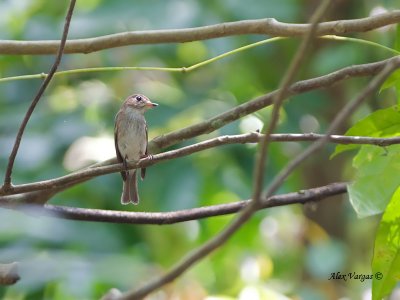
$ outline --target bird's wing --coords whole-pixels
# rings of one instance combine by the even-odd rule
[[[119,111],[116,116],[115,119],[114,134],[114,138],[117,161],[120,163],[122,163],[126,164],[126,162],[122,156],[119,150],[118,144],[118,140],[117,123],[121,111]],[[126,171],[122,171],[121,174],[122,177],[124,181],[128,178],[127,177]]]
[[[145,156],[149,155],[148,154],[148,132],[147,123],[145,123],[146,140],[145,143],[146,143]],[[146,168],[142,168],[141,171],[141,179],[143,180],[145,178],[146,172]]]

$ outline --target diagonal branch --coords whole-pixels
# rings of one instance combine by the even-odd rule
[[[289,163],[274,179],[268,188],[264,197],[268,197],[275,193],[284,181],[292,172],[300,164],[307,158],[320,149],[329,141],[329,135],[336,131],[345,120],[370,96],[379,88],[391,73],[400,67],[400,56],[397,56],[387,63],[383,70],[371,80],[367,86],[362,91],[354,100],[346,104],[340,112],[336,116],[327,130],[325,135],[315,142]]]
[[[310,48],[311,42],[315,35],[319,21],[320,21],[330,5],[330,1],[324,1],[319,6],[315,13],[313,15],[310,21],[311,25],[309,31],[303,40],[298,50],[295,54],[288,69],[280,83],[280,86],[277,93],[273,99],[273,109],[271,115],[271,119],[260,144],[260,149],[259,149],[254,167],[254,182],[252,198],[254,202],[251,205],[255,211],[260,199],[264,177],[264,168],[266,168],[266,164],[268,157],[269,144],[271,143],[269,137],[274,131],[278,123],[280,115],[279,112],[289,89],[290,84],[291,84],[305,57],[308,49]]]
[[[149,152],[154,153],[160,152],[163,149],[194,137],[204,134],[212,132],[230,123],[239,119],[244,116],[251,114],[272,104],[273,99],[280,90],[274,91],[246,102],[216,116],[209,119],[187,127],[173,131],[167,134],[156,137],[149,144]],[[303,93],[320,88],[327,88],[347,78],[369,76],[378,74],[383,68],[387,62],[391,61],[391,59],[383,60],[378,62],[351,66],[343,68],[328,74],[310,79],[298,81],[290,86],[287,93],[288,97]],[[106,162],[115,162],[115,160],[111,160]]]
[[[287,37],[302,36],[310,31],[310,24],[302,24],[286,23],[280,22],[272,18],[266,18],[268,19],[246,20],[218,24],[194,28],[162,30],[133,31],[83,39],[69,40],[65,48],[65,53],[89,53],[106,49],[130,45],[146,44],[177,43],[197,41],[237,35],[252,34]],[[400,22],[400,10],[393,10],[393,11],[377,15],[359,19],[333,21],[320,23],[318,27],[317,35],[338,35],[353,32],[364,32],[392,24]],[[39,55],[56,53],[59,45],[59,41],[50,40],[42,41],[24,41],[0,40],[0,54],[24,55],[29,54]]]
[[[121,295],[118,299],[130,300],[137,299],[141,299],[152,292],[177,278],[199,261],[225,243],[241,226],[247,222],[258,208],[260,203],[260,196],[256,194],[258,190],[255,190],[253,199],[244,207],[236,219],[235,219],[219,233],[199,247],[186,255],[183,259],[179,261],[164,275],[146,284],[142,287],[136,290],[131,291]],[[282,82],[281,87],[282,95],[273,99],[277,102],[284,101],[279,99],[279,97],[284,97],[286,93],[286,89],[289,85],[291,81],[291,77],[295,72],[297,68],[296,64],[300,63],[301,57],[305,54],[306,44],[314,34],[316,26],[329,6],[331,0],[324,0],[318,7],[311,18],[312,22],[309,31],[304,39],[300,48],[291,64],[290,68]],[[261,159],[257,161],[262,162],[264,153],[261,153]],[[255,180],[260,180],[256,176],[260,176],[257,171]],[[265,140],[270,133],[267,133],[263,143],[266,144]],[[272,124],[270,129],[274,129],[274,124]],[[261,146],[261,151],[263,150]]]
[[[50,70],[48,76],[44,80],[32,102],[22,122],[18,131],[12,151],[9,157],[8,163],[5,175],[4,183],[2,189],[6,190],[11,187],[11,179],[12,171],[15,159],[19,148],[23,133],[30,118],[37,104],[45,91],[58,67],[61,61],[68,34],[70,24],[76,0],[71,0],[65,20],[64,28],[61,40],[61,42],[57,42],[58,51],[54,62]]]

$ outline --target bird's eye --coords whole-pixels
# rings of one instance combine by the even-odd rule
[[[141,96],[137,96],[136,99],[137,101],[141,102],[143,100]]]

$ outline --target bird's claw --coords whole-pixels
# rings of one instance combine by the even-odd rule
[[[149,154],[145,155],[144,155],[140,158],[144,159],[153,160],[153,155]]]

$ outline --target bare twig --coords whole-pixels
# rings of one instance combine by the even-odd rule
[[[366,144],[379,146],[383,147],[392,145],[400,143],[400,137],[382,138],[377,137],[355,136],[332,135],[318,134],[313,133],[299,134],[284,133],[282,134],[271,134],[269,139],[273,142],[294,142],[315,141],[322,138],[326,137],[329,142],[348,145],[348,144],[361,145],[366,145]],[[260,141],[263,135],[259,134],[256,138],[252,132],[251,134],[246,134],[234,136],[230,136],[229,140],[233,142],[234,140],[238,143],[253,142]]]
[[[112,165],[96,167],[79,171],[68,175],[38,182],[13,186],[8,193],[9,196],[4,196],[0,197],[0,206],[10,206],[28,204],[44,204],[55,194],[76,184],[84,182],[96,176],[117,172],[121,171],[121,166],[117,164]],[[138,164],[142,167],[146,167],[163,161],[182,157],[219,146],[241,143],[257,143],[263,138],[263,134],[254,132],[240,135],[228,135],[218,137],[201,142],[177,149],[154,155],[152,160],[144,159],[140,160]],[[326,137],[330,142],[340,144],[354,144],[361,145],[366,144],[379,146],[383,147],[400,143],[400,137],[386,138],[380,138],[356,136],[331,135]],[[311,134],[272,134],[270,138],[272,142],[300,142],[315,141],[324,137],[326,135],[309,133]],[[137,165],[133,164],[129,167],[137,167]],[[43,191],[42,194],[37,192]]]
[[[175,264],[166,274],[154,280],[149,282],[139,289],[122,294],[118,299],[130,300],[135,299],[140,299],[166,284],[172,281],[182,274],[196,263],[225,243],[244,223],[246,223],[257,209],[260,203],[260,196],[253,198],[242,210],[238,217],[234,220],[218,234],[190,253],[180,261]],[[316,11],[311,18],[313,21],[305,39],[304,38],[303,44],[305,43],[313,36],[316,25],[328,7],[330,2],[329,0],[324,0],[318,7]],[[297,54],[288,71],[289,75],[285,76],[281,86],[282,97],[286,94],[286,90],[291,81],[291,77],[297,69],[296,64],[300,62],[301,58],[304,54],[306,48],[302,45],[299,51],[304,53]],[[264,153],[261,153],[261,158],[258,162],[262,162]],[[278,98],[277,97],[275,102],[284,101]],[[271,127],[273,130],[274,126],[272,123]],[[256,171],[256,176],[261,176],[257,173]],[[256,189],[254,195],[257,196]],[[259,180],[259,178],[255,178],[255,180]]]
[[[283,23],[271,18],[266,19],[252,20],[247,20],[225,23],[194,28],[181,29],[138,31],[126,32],[85,39],[69,40],[65,48],[65,53],[89,53],[106,49],[130,45],[145,44],[172,43],[178,43],[210,39],[236,35],[251,34],[258,34],[263,35],[289,37],[305,35],[310,29],[310,24],[297,24]],[[400,22],[400,10],[395,10],[390,12],[364,18],[360,19],[346,20],[340,20],[321,23],[318,27],[317,35],[338,35],[353,32],[365,32],[388,25]],[[2,40],[0,43],[0,54],[24,55],[27,54],[53,54],[57,52],[59,41],[22,41]]]
[[[260,145],[260,149],[259,149],[254,167],[254,175],[253,198],[252,196],[254,209],[256,208],[260,199],[264,177],[264,170],[268,156],[268,147],[270,143],[269,137],[274,131],[278,123],[279,117],[279,112],[291,84],[294,79],[295,75],[300,67],[302,62],[305,57],[307,50],[310,46],[311,42],[315,35],[317,28],[319,22],[330,5],[330,1],[327,0],[321,3],[316,11],[310,20],[311,26],[309,31],[303,40],[290,65],[281,82],[277,93],[273,99],[273,108],[270,121]]]
[[[37,215],[44,215],[52,217],[83,221],[116,223],[129,224],[150,224],[161,225],[172,224],[211,217],[236,213],[246,206],[250,200],[246,200],[236,202],[177,211],[167,212],[134,212],[79,208],[49,205],[41,206],[24,206],[18,207],[18,210],[26,210]],[[260,204],[259,209],[263,209],[273,207],[300,203],[301,204],[322,200],[332,196],[346,193],[347,189],[347,183],[341,182],[292,193],[274,196],[262,199]]]
[[[29,120],[37,104],[45,91],[58,67],[60,63],[63,53],[68,34],[70,23],[72,16],[76,0],[71,0],[65,20],[64,28],[61,40],[61,42],[56,41],[58,50],[55,60],[51,68],[47,77],[45,78],[31,104],[22,122],[18,131],[12,151],[9,157],[8,163],[5,175],[4,183],[2,189],[6,190],[11,187],[11,179],[12,171],[14,163],[24,131]]]

